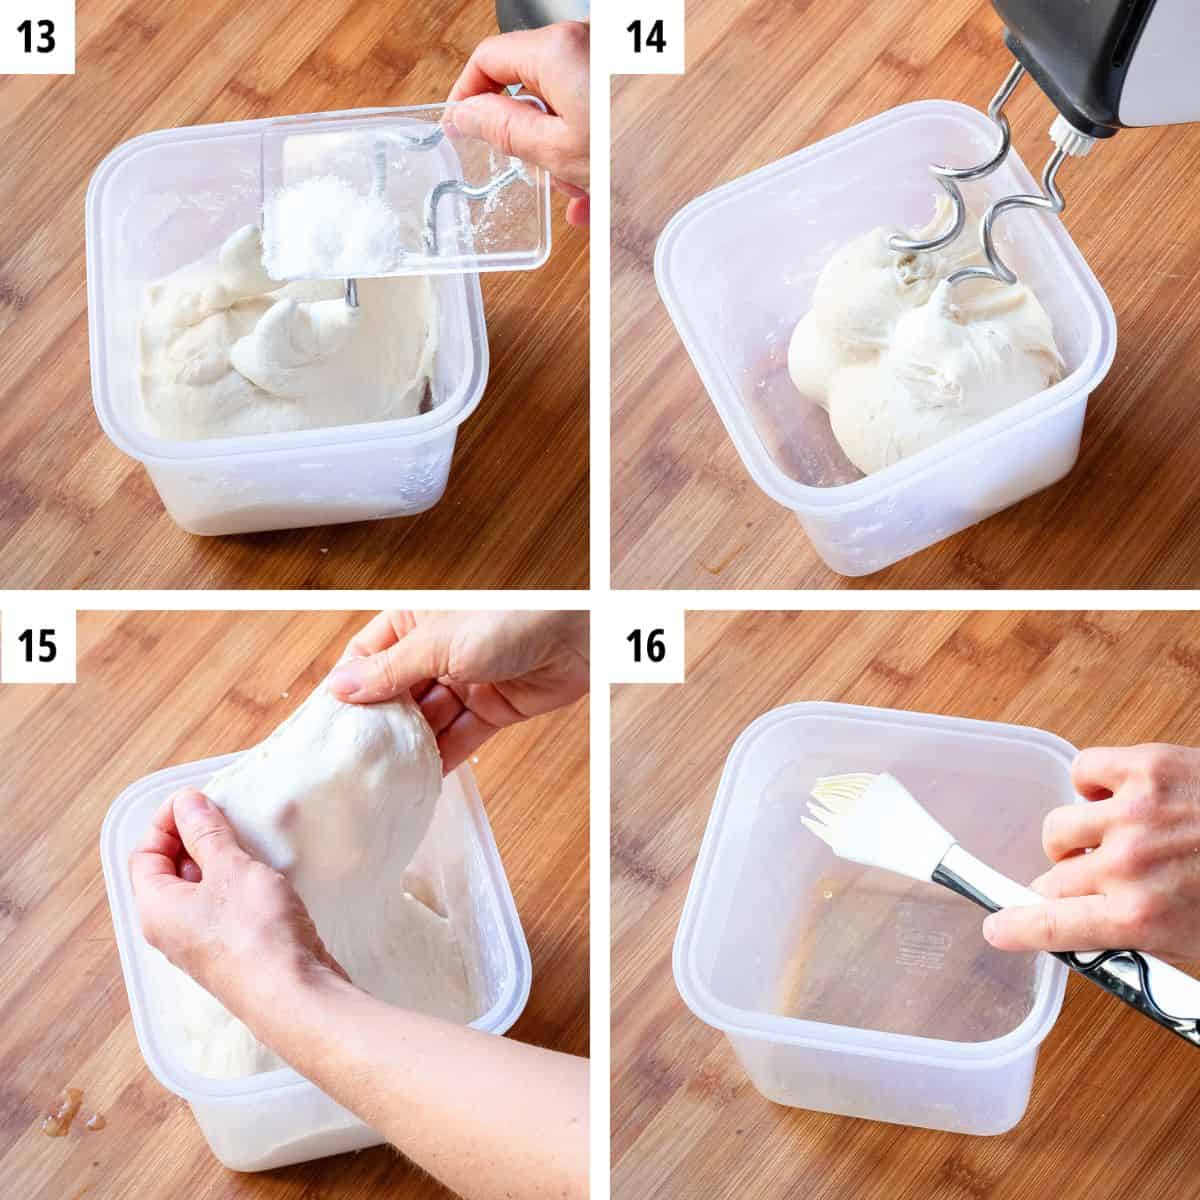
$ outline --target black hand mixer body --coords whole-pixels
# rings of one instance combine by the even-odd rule
[[[1195,0],[992,0],[1006,26],[1005,41],[1017,61],[987,109],[998,131],[998,149],[985,163],[963,169],[937,165],[930,169],[953,203],[953,219],[945,230],[931,238],[897,234],[889,241],[895,252],[916,253],[939,249],[956,239],[965,225],[968,210],[959,185],[980,180],[996,171],[1008,157],[1012,132],[1003,110],[1024,75],[1030,73],[1060,113],[1050,130],[1055,149],[1043,170],[1040,194],[1006,196],[994,202],[981,219],[980,242],[986,265],[967,267],[948,277],[951,285],[981,278],[1011,285],[1017,277],[998,251],[994,229],[998,217],[1021,208],[1061,213],[1066,205],[1056,179],[1066,159],[1087,154],[1099,139],[1110,138],[1123,126],[1146,126],[1200,121],[1200,78],[1195,65],[1200,55],[1200,19]]]
[[[1005,43],[1071,126],[1093,139],[1109,138],[1122,127],[1170,124],[1200,120],[1200,85],[1195,68],[1195,56],[1200,47],[1200,9],[1193,0],[993,0],[994,8],[1006,25]]]

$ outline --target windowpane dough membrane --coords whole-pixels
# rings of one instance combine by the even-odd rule
[[[323,684],[264,741],[212,777],[203,790],[228,817],[244,849],[288,875],[306,905],[327,948],[359,987],[390,1003],[460,1023],[475,1019],[477,1003],[446,892],[431,863],[413,861],[430,825],[442,785],[441,761],[435,739],[417,705],[409,699],[367,706],[336,701]],[[178,1017],[186,1064],[197,1073],[214,1077],[236,1077],[272,1070],[284,1065],[248,1028],[186,974],[171,966],[177,987]]]

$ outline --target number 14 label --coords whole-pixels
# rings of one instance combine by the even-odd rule
[[[608,74],[682,74],[685,70],[685,0],[609,0],[604,4],[593,7],[593,29],[602,24]]]

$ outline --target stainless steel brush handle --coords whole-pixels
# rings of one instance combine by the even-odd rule
[[[1200,981],[1161,960],[1137,950],[1108,950],[1104,951],[1057,953],[1053,955],[1073,970],[1195,1046],[1200,1047]],[[932,880],[992,912],[1004,907],[1042,903],[1045,898],[994,870],[956,844],[950,848],[932,875]]]

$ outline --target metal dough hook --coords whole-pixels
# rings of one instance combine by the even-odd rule
[[[994,203],[987,209],[981,224],[981,246],[989,265],[970,266],[960,269],[949,276],[947,282],[951,286],[973,279],[986,279],[1009,285],[1018,283],[1017,275],[1000,256],[994,241],[994,227],[996,220],[1006,212],[1024,207],[1060,214],[1065,210],[1065,200],[1056,183],[1057,173],[1068,156],[1067,150],[1058,147],[1049,159],[1042,173],[1043,194],[1008,196]]]
[[[930,169],[952,201],[954,208],[952,226],[945,232],[927,241],[900,234],[891,236],[889,246],[897,252],[925,252],[940,249],[952,243],[962,232],[966,222],[967,206],[958,183],[977,181],[987,177],[1000,167],[1007,158],[1011,148],[1011,127],[1003,109],[1026,73],[1023,64],[1016,63],[988,106],[988,114],[999,130],[1001,139],[999,148],[992,158],[977,167],[957,169],[933,164]]]
[[[995,222],[1006,213],[1021,207],[1061,214],[1067,204],[1057,185],[1057,174],[1068,157],[1087,155],[1096,140],[1078,131],[1060,114],[1053,123],[1050,133],[1056,148],[1044,168],[1041,179],[1042,192],[1038,194],[1008,196],[994,202],[986,211],[980,224],[980,243],[987,265],[965,267],[948,276],[949,286],[975,279],[984,279],[1008,285],[1018,283],[1018,277],[1001,256],[995,244]],[[1026,72],[1022,64],[1016,63],[990,104],[987,112],[1000,131],[1001,141],[996,154],[988,161],[974,168],[956,169],[935,165],[930,168],[954,204],[953,220],[948,231],[924,241],[903,235],[894,235],[889,240],[889,247],[898,252],[925,252],[940,249],[952,243],[962,232],[966,221],[967,207],[958,183],[976,181],[989,176],[1003,164],[1011,150],[1011,126],[1002,111]]]

